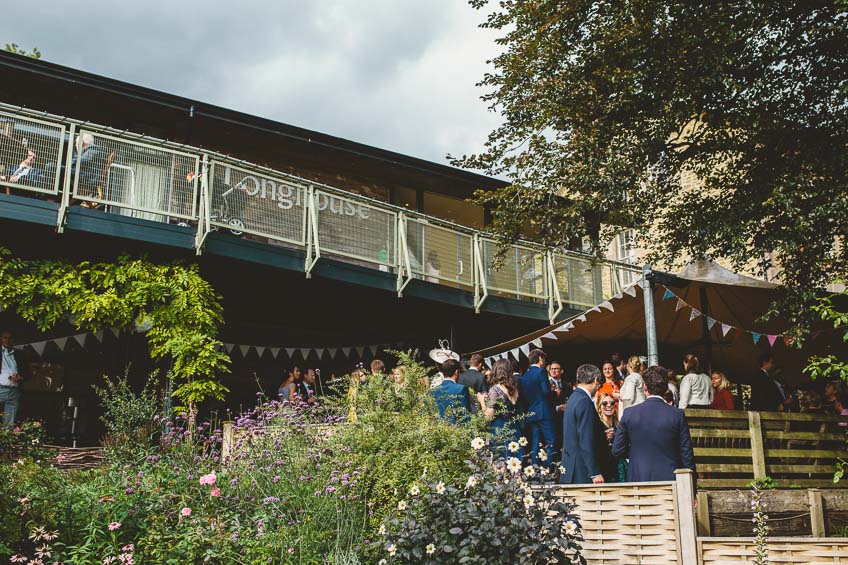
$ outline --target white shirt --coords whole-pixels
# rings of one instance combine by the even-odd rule
[[[0,368],[0,386],[17,387],[18,383],[10,381],[10,377],[18,372],[17,364],[12,350],[10,350],[4,347],[0,347],[2,350],[2,365]]]
[[[628,375],[623,384],[621,391],[621,404],[624,409],[642,403],[646,398],[644,390],[644,382],[640,374],[635,372]]]
[[[708,406],[712,404],[714,393],[710,377],[705,374],[688,373],[682,380],[680,386],[680,393],[679,408],[684,409],[691,404],[704,406]]]

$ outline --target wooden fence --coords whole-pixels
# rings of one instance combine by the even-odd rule
[[[782,486],[819,487],[834,486],[832,479],[838,458],[848,458],[846,447],[846,428],[839,424],[848,423],[848,417],[813,414],[788,414],[777,412],[759,412],[700,410],[687,410],[686,414],[690,427],[699,475],[699,488],[744,487],[755,478],[772,477]]]
[[[848,564],[848,539],[770,538],[767,543],[769,564],[802,564],[807,565]],[[698,539],[698,558],[697,565],[733,565],[741,563],[752,563],[755,556],[755,545],[751,538],[721,538],[706,537]]]

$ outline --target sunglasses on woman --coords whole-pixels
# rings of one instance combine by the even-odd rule
[[[608,401],[610,402],[604,401],[606,402],[601,402],[601,405],[604,406],[615,406],[615,402],[613,401]]]

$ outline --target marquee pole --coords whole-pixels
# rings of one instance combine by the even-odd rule
[[[656,332],[656,324],[653,297],[652,271],[650,264],[645,264],[642,269],[642,285],[644,304],[646,333],[648,364],[650,366],[655,366],[659,364]]]

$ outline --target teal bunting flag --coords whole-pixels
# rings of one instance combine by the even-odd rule
[[[708,330],[712,330],[713,326],[718,322],[716,320],[708,316],[706,317]]]
[[[664,294],[662,298],[663,301],[671,298],[675,296],[673,292],[666,288]]]
[[[762,334],[754,332],[751,332],[754,344],[757,344],[761,338],[762,336]]]

